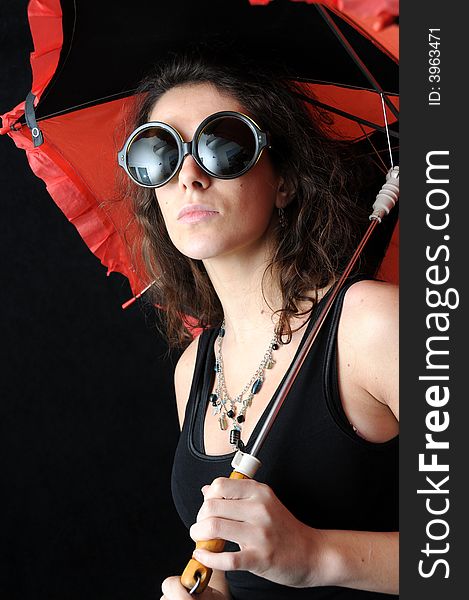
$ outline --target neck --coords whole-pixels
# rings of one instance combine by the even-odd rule
[[[242,249],[234,253],[203,260],[205,268],[223,308],[227,337],[235,346],[239,346],[271,339],[275,328],[279,320],[279,314],[273,314],[283,306],[281,290],[276,280],[271,276],[270,269],[263,275],[269,264],[272,250],[269,243],[265,243],[256,248]],[[335,282],[331,281],[324,288],[317,290],[318,302]],[[304,323],[305,317],[294,318],[291,324],[294,330]],[[310,308],[310,303],[305,301],[298,309],[302,312]]]
[[[265,337],[270,339],[279,317],[272,314],[282,307],[282,302],[280,290],[268,271],[263,280],[264,271],[269,263],[269,252],[264,248],[254,252],[239,252],[232,254],[204,260],[204,265],[222,305],[225,319],[225,328],[230,338],[238,344],[248,343],[253,340]]]

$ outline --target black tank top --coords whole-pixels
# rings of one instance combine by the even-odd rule
[[[371,443],[358,436],[346,418],[339,396],[337,372],[337,329],[345,293],[354,281],[349,281],[340,292],[301,368],[258,456],[262,464],[256,475],[256,480],[268,484],[280,500],[297,519],[311,527],[337,530],[398,531],[398,436],[385,443]],[[193,379],[181,434],[175,455],[171,481],[173,497],[177,511],[188,529],[194,522],[203,500],[201,487],[221,476],[228,477],[232,470],[231,463],[234,453],[217,456],[207,456],[204,451],[203,433],[204,419],[209,404],[208,397],[213,383],[215,359],[213,345],[219,329],[204,330],[200,337]],[[229,571],[226,575],[233,600],[341,599],[354,600],[398,598],[394,596],[340,587],[295,588],[280,585],[246,571]],[[245,452],[250,451],[282,384],[283,380],[258,422],[246,446]],[[302,338],[297,354],[326,300],[327,294],[315,307]],[[225,551],[240,550],[237,544],[227,542]]]

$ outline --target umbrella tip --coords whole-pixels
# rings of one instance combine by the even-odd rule
[[[137,293],[134,297],[130,299],[122,305],[122,309],[126,309],[145,293],[156,281],[157,280],[154,280],[144,288],[141,292]]]
[[[122,305],[122,309],[124,310],[126,309],[136,301],[137,297],[136,296],[123,303]]]

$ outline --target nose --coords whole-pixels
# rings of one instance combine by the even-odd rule
[[[202,170],[194,159],[192,155],[187,154],[184,158],[178,177],[178,184],[183,193],[187,190],[192,191],[196,189],[206,189],[210,186],[211,180],[210,176],[206,172]]]

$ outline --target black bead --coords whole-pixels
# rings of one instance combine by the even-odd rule
[[[240,423],[244,422],[245,420],[245,416],[241,414],[237,417],[237,421]]]
[[[274,350],[278,350],[279,346],[277,343],[273,343],[275,344],[272,344],[272,349]]]
[[[217,394],[212,393],[211,395],[210,393],[209,399],[212,405],[215,406],[217,403],[218,398]]]
[[[237,446],[240,440],[240,432],[241,431],[234,429],[230,431],[230,443]]]
[[[262,379],[259,379],[255,381],[252,387],[251,392],[253,394],[255,394],[259,392],[261,388],[263,383]]]
[[[229,418],[233,418],[235,414],[235,412],[234,411],[230,409],[227,413],[227,415]]]
[[[214,367],[214,371],[216,372],[220,372],[220,364],[219,366],[218,362],[216,362]]]

